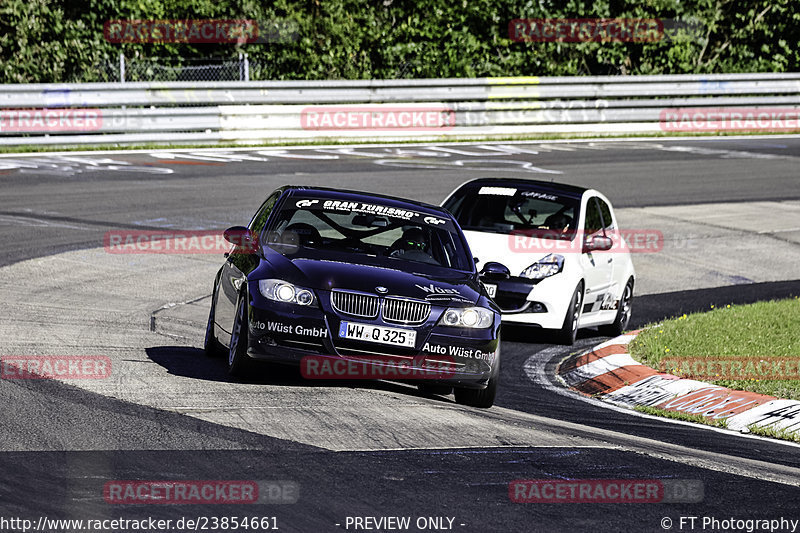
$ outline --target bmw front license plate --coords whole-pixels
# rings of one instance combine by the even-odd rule
[[[410,330],[342,321],[339,330],[339,337],[344,338],[391,345],[413,348],[415,345],[416,335],[416,331]]]

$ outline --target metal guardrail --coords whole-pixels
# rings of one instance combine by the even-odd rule
[[[664,131],[662,114],[671,109],[702,109],[729,108],[778,110],[797,114],[800,109],[800,73],[776,74],[758,74],[485,78],[463,79],[295,81],[194,83],[42,84],[0,86],[0,145],[46,144],[53,145],[80,144],[234,142],[277,142],[289,140],[436,140],[446,138],[484,138],[563,133],[580,134],[653,133]]]

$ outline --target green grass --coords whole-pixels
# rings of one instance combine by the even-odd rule
[[[796,431],[792,431],[785,429],[777,429],[770,427],[766,427],[748,426],[748,429],[751,434],[796,442],[800,443],[800,434]]]
[[[690,422],[699,423],[716,427],[727,428],[727,420],[725,419],[714,420],[695,414],[689,414],[648,406],[640,406],[642,405],[634,407],[636,411],[647,414],[662,417]]]
[[[443,136],[438,139],[426,141],[415,140],[391,141],[376,139],[371,141],[342,139],[334,137],[305,142],[301,139],[272,142],[238,142],[173,144],[165,143],[143,143],[139,144],[113,143],[90,145],[34,145],[0,146],[0,153],[21,153],[116,150],[163,150],[167,149],[234,148],[243,148],[248,147],[254,149],[287,146],[308,146],[366,144],[404,144],[458,142],[466,143],[485,142],[541,141],[552,140],[576,140],[632,138],[701,137],[716,137],[754,135],[775,135],[798,134],[800,131],[786,132],[666,132],[615,134],[554,134],[466,137],[455,139]]]
[[[727,305],[665,321],[647,328],[630,344],[629,351],[634,359],[659,370],[662,359],[694,358],[710,360],[741,359],[752,359],[755,364],[762,358],[800,359],[800,299],[793,297],[785,300],[759,302],[746,305]],[[725,379],[725,375],[719,375],[719,379],[702,379],[716,385],[783,398],[800,400],[800,380],[784,379]]]

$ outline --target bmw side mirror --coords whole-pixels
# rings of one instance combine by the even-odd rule
[[[223,236],[226,241],[232,244],[237,248],[233,253],[253,253],[257,250],[258,244],[258,236],[248,228],[241,226],[235,226],[229,228],[224,231]]]
[[[610,250],[613,246],[613,242],[611,238],[605,236],[601,236],[597,235],[599,236],[588,237],[584,244],[584,252],[599,251],[605,251]]]
[[[481,276],[488,278],[493,278],[508,279],[510,276],[510,270],[504,265],[498,262],[488,262],[484,264],[483,268],[480,273]]]

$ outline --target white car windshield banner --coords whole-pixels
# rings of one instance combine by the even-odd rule
[[[483,186],[479,191],[479,195],[490,195],[509,196],[513,196],[517,193],[517,188],[496,187],[488,186]]]

